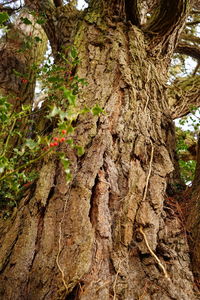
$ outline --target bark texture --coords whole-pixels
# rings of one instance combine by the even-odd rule
[[[173,170],[173,152],[169,148],[174,132],[166,91],[166,61],[164,57],[162,61],[155,56],[150,55],[150,49],[144,33],[136,26],[109,18],[102,18],[92,10],[86,14],[73,33],[74,44],[79,52],[80,64],[77,69],[77,75],[87,78],[88,84],[79,94],[79,105],[91,107],[96,103],[106,111],[99,117],[90,115],[79,117],[76,126],[75,141],[86,149],[85,154],[79,159],[75,152],[62,145],[72,162],[73,178],[71,184],[66,184],[63,170],[57,160],[47,156],[43,164],[35,190],[27,191],[12,219],[0,224],[2,248],[0,254],[0,294],[2,300],[15,299],[44,300],[51,299],[73,299],[88,300],[112,299],[129,300],[137,299],[154,300],[178,300],[199,299],[194,291],[193,278],[190,268],[190,262],[186,236],[179,218],[174,214],[165,194],[166,185],[170,174]],[[68,44],[67,32],[63,30],[61,45]],[[168,46],[172,49],[172,42],[168,38]]]

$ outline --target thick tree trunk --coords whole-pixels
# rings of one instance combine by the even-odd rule
[[[191,271],[186,237],[179,219],[173,214],[165,196],[166,183],[173,167],[169,142],[174,133],[166,97],[165,61],[161,62],[147,52],[143,33],[135,26],[119,22],[101,21],[92,14],[87,16],[78,28],[73,42],[78,50],[81,63],[77,69],[78,76],[87,78],[88,86],[83,89],[79,96],[79,105],[91,107],[96,103],[106,111],[99,118],[89,115],[80,117],[76,125],[76,142],[85,147],[85,154],[79,159],[73,150],[63,148],[68,154],[72,163],[73,179],[70,184],[66,184],[64,173],[59,163],[51,157],[45,159],[35,191],[28,192],[21,201],[17,213],[9,220],[0,224],[2,248],[0,254],[1,265],[0,290],[1,299],[27,299],[31,300],[42,299],[99,299],[122,299],[126,300],[139,299],[167,300],[172,299],[182,300],[197,299],[193,289],[193,277]]]

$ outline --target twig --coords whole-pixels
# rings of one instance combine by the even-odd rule
[[[149,181],[152,169],[152,164],[154,151],[154,147],[152,142],[150,139],[151,146],[152,146],[151,150],[151,154],[149,166],[149,170],[146,181],[144,194],[143,197],[142,202],[145,201],[147,193]]]
[[[140,226],[139,230],[143,236],[144,238],[144,240],[148,249],[150,253],[155,259],[162,270],[165,276],[165,279],[166,277],[169,281],[170,280],[169,276],[165,268],[158,257],[157,256],[153,251],[150,246],[148,242],[147,238],[141,226]]]
[[[142,228],[142,226],[140,226],[139,230],[143,236],[147,247],[151,255],[154,257],[158,264],[161,268],[165,276],[169,281],[170,279],[168,275],[168,274],[163,265],[155,253],[154,253],[149,244],[146,236]],[[148,175],[146,180],[145,191],[143,196],[143,200],[141,201],[145,201],[147,193],[148,186],[151,173],[152,169],[152,163],[153,159],[154,149],[152,141],[151,142],[151,147],[152,145],[150,161],[149,166],[149,170]]]

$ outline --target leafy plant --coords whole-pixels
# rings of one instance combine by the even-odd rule
[[[193,180],[196,166],[196,162],[195,160],[191,160],[187,161],[179,160],[180,171],[182,180],[187,184],[190,184],[192,181]]]
[[[177,142],[176,146],[176,150],[179,157],[179,163],[181,178],[186,184],[190,184],[192,181],[194,177],[195,170],[196,164],[196,160],[194,159],[196,150],[195,151],[196,146],[196,142],[197,140],[194,132],[189,130],[184,130],[178,127],[176,129],[176,138]]]
[[[80,114],[91,113],[98,116],[103,110],[97,105],[90,109],[86,108],[81,109],[76,106],[77,95],[81,87],[87,84],[86,80],[77,76],[73,76],[74,69],[79,62],[76,49],[72,48],[69,52],[69,58],[61,56],[59,65],[55,64],[52,65],[50,61],[46,62],[39,67],[32,66],[37,69],[38,79],[42,82],[43,90],[48,93],[45,105],[46,108],[44,118],[49,119],[54,126],[53,132],[45,133],[37,130],[37,115],[43,108],[34,111],[31,106],[21,106],[21,110],[17,112],[13,111],[13,107],[9,102],[7,97],[0,97],[0,208],[5,210],[4,211],[8,217],[8,209],[16,206],[18,201],[22,196],[25,190],[31,186],[38,177],[37,162],[47,155],[56,155],[62,164],[65,172],[67,181],[71,180],[70,162],[65,153],[60,152],[60,145],[64,143],[75,150],[78,156],[84,155],[84,148],[80,145],[76,145],[72,137],[75,130],[74,124]],[[15,73],[24,81],[26,80],[26,74]],[[26,19],[22,21],[26,24],[29,23]]]

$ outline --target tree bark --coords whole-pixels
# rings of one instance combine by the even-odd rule
[[[173,151],[169,149],[171,138],[175,135],[166,92],[166,57],[161,61],[150,54],[145,34],[136,26],[110,18],[102,18],[93,11],[88,11],[71,36],[78,51],[81,62],[76,71],[78,76],[87,78],[88,86],[83,88],[79,96],[79,106],[93,107],[96,103],[106,111],[100,117],[89,115],[79,117],[76,126],[75,142],[85,147],[85,154],[79,159],[74,150],[69,150],[66,146],[62,146],[70,158],[73,176],[71,183],[66,184],[64,173],[59,162],[51,157],[47,157],[44,161],[35,190],[27,191],[20,203],[18,210],[11,219],[0,223],[1,240],[2,246],[0,254],[1,267],[0,280],[0,291],[1,299],[41,299],[94,299],[118,299],[125,300],[140,299],[189,300],[198,299],[194,289],[186,236],[179,218],[173,214],[165,194],[166,185],[173,168]],[[63,29],[59,46],[67,44],[66,34]],[[168,48],[172,49],[172,44],[168,38]],[[50,36],[60,36],[55,27],[55,34]],[[57,43],[55,38],[52,42]]]

